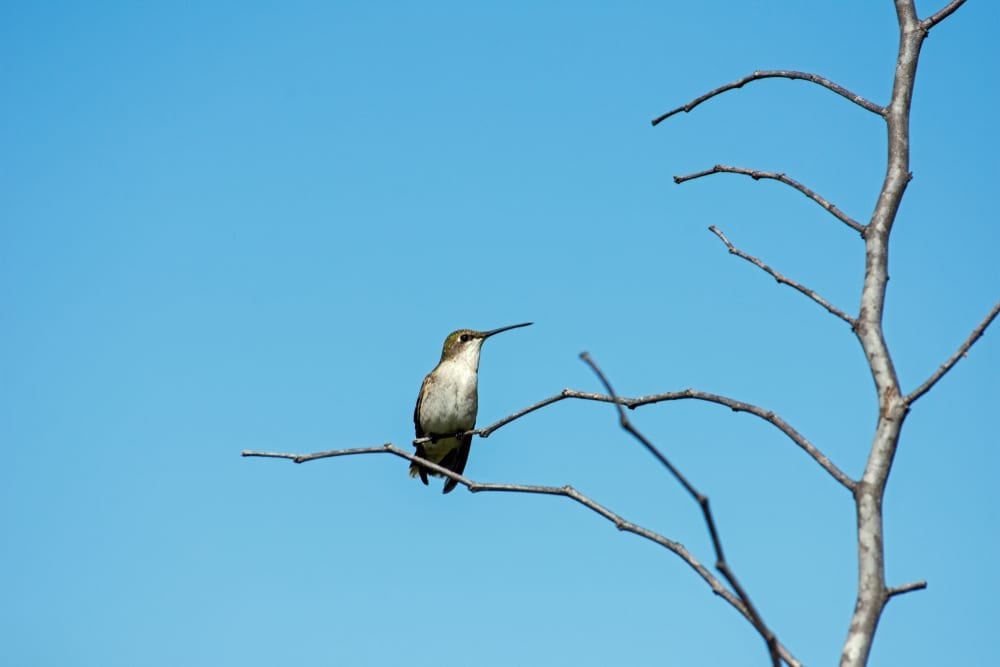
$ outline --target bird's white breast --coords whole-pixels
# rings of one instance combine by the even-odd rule
[[[434,381],[428,386],[426,394],[422,398],[420,410],[420,422],[425,432],[432,434],[446,434],[474,428],[478,407],[477,386],[477,372],[459,359],[443,361],[434,372]]]

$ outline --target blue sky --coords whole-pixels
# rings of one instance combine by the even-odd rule
[[[871,212],[885,165],[884,127],[878,118],[813,85],[788,81],[758,82],[651,129],[650,118],[757,68],[816,71],[881,104],[888,98],[897,39],[890,1],[842,3],[320,3],[4,3],[0,11],[0,330],[0,521],[3,528],[0,663],[15,665],[711,665],[765,665],[759,637],[676,558],[562,499],[440,492],[407,478],[405,461],[381,455],[294,464],[239,457],[243,448],[297,452],[411,441],[413,401],[449,330],[537,322],[487,342],[480,371],[480,425],[567,387],[596,391],[599,384],[577,355],[589,350],[624,396],[696,387],[775,409],[854,477],[864,465],[877,405],[860,348],[844,323],[725,251],[707,225],[850,312],[857,309],[864,249],[857,235],[787,186],[723,174],[676,187],[670,178],[721,163],[789,173],[863,221]],[[1000,11],[993,2],[971,2],[934,30],[923,51],[914,101],[912,180],[893,237],[886,331],[903,385],[912,390],[949,356],[998,298],[994,63]],[[993,329],[909,416],[885,503],[888,583],[928,579],[929,589],[892,600],[879,628],[873,664],[982,664],[995,654],[997,513],[995,425],[1000,344]],[[634,420],[711,499],[729,559],[768,622],[798,658],[812,665],[836,661],[855,600],[854,506],[844,490],[773,427],[715,406],[680,402],[638,409]],[[475,442],[467,473],[481,481],[573,485],[620,514],[686,545],[708,565],[713,555],[696,506],[617,425],[607,405],[562,402]]]

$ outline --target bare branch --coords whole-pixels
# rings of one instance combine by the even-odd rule
[[[675,176],[673,181],[677,184],[718,173],[729,173],[747,175],[755,180],[766,179],[772,179],[793,187],[826,210],[839,220],[864,236],[865,226],[853,219],[827,200],[806,186],[782,173],[770,172],[723,165],[716,165],[711,169],[682,176]]]
[[[780,663],[776,637],[766,625],[739,581],[726,562],[718,533],[710,507],[708,497],[700,493],[686,478],[629,420],[609,381],[595,361],[584,351],[580,356],[590,366],[612,398],[619,416],[619,421],[622,428],[642,444],[673,476],[685,489],[702,510],[703,517],[711,537],[716,557],[716,567],[724,576],[743,603],[749,620],[764,640],[766,644],[774,667],[779,667]]]
[[[984,333],[988,327],[1000,312],[1000,302],[997,302],[989,313],[971,333],[954,354],[943,364],[922,384],[915,390],[905,397],[905,402],[909,405],[919,398],[932,388],[960,359],[965,357],[972,346]]]
[[[913,582],[901,586],[891,587],[887,589],[887,599],[899,595],[914,591],[926,589],[928,583],[924,580]]]
[[[320,459],[363,454],[390,454],[422,465],[465,486],[472,492],[498,492],[561,496],[568,498],[589,509],[614,524],[618,530],[631,533],[664,547],[679,557],[705,581],[715,594],[723,598],[738,612],[752,622],[747,608],[737,595],[732,592],[680,543],[629,521],[568,485],[560,487],[529,485],[480,483],[467,478],[428,460],[416,456],[389,443],[379,446],[339,449],[306,454],[295,454],[245,450],[240,454],[245,457],[256,457],[290,459],[298,463]],[[801,667],[801,663],[782,645],[776,641],[776,648],[782,660],[792,667]]]
[[[921,26],[925,32],[930,30],[934,26],[949,16],[961,6],[964,4],[965,0],[952,0],[943,8],[933,15],[921,21]]]
[[[630,409],[662,402],[690,399],[703,401],[725,406],[736,412],[746,412],[772,424],[802,449],[836,480],[847,489],[853,493],[856,483],[848,476],[819,449],[775,412],[755,405],[727,397],[689,388],[681,391],[669,392],[633,398],[618,397],[617,402]],[[542,400],[510,415],[484,428],[464,432],[462,435],[471,434],[485,438],[500,428],[534,411],[565,399],[575,399],[614,403],[615,399],[608,395],[590,392],[584,392],[566,388],[555,395]],[[412,444],[421,444],[431,441],[429,437],[414,439]]]
[[[808,297],[823,307],[829,312],[843,320],[853,328],[855,324],[855,320],[844,312],[831,304],[817,293],[795,281],[787,278],[773,269],[756,257],[746,254],[735,247],[728,239],[721,230],[713,225],[708,228],[725,244],[730,254],[734,254],[759,267],[773,277],[779,283],[785,284],[795,289]]]
[[[817,74],[786,70],[768,70],[766,71],[755,71],[749,75],[715,89],[696,98],[684,105],[671,110],[654,119],[651,124],[655,126],[664,120],[680,112],[688,113],[702,103],[714,97],[730,90],[737,89],[752,81],[770,78],[783,78],[808,81],[826,88],[865,109],[880,116],[884,116],[885,108],[871,102],[859,95]]]
[[[580,398],[583,396],[577,396],[577,392],[565,388],[561,393],[538,402],[506,417],[485,428],[477,430],[477,433],[484,438],[488,437],[492,432],[517,419],[534,411],[553,403],[557,402],[566,398]]]
[[[687,389],[682,391],[651,395],[633,399],[626,399],[625,405],[630,408],[648,404],[674,400],[691,399],[714,403],[725,406],[736,412],[744,412],[756,416],[773,425],[801,448],[835,479],[853,493],[856,483],[837,466],[816,446],[773,411],[766,410],[758,406],[722,396],[692,389]]]
[[[306,454],[281,453],[251,450],[243,450],[240,456],[247,457],[278,458],[291,460],[296,463],[301,463],[319,459],[353,455],[391,452],[395,447],[388,442],[381,446],[350,448],[331,450]],[[439,468],[436,463],[429,466]]]

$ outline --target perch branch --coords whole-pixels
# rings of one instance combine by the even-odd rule
[[[831,304],[814,291],[782,275],[756,257],[747,254],[738,249],[732,244],[721,230],[713,225],[708,228],[725,244],[730,254],[736,255],[760,268],[773,277],[777,282],[790,286],[811,299],[831,313],[849,324],[854,329],[856,320]]]
[[[839,220],[856,231],[863,235],[865,231],[865,226],[853,219],[830,202],[803,184],[781,173],[753,170],[740,167],[721,165],[715,165],[713,168],[699,172],[682,176],[675,176],[673,181],[677,184],[718,173],[729,173],[747,175],[755,180],[766,179],[775,180],[794,188],[819,205]]]
[[[880,116],[884,116],[885,108],[871,102],[859,95],[821,76],[811,73],[786,70],[768,70],[764,71],[755,71],[749,75],[708,92],[692,100],[684,105],[671,110],[654,119],[651,124],[655,126],[664,120],[680,112],[688,113],[702,103],[727,91],[740,88],[753,81],[770,78],[783,78],[808,81],[826,88],[865,109]]]
[[[390,454],[422,465],[465,486],[472,492],[499,492],[559,496],[566,497],[587,508],[609,521],[620,531],[629,532],[661,546],[678,556],[706,582],[715,594],[723,598],[738,612],[752,622],[747,608],[740,598],[731,591],[680,543],[629,521],[568,485],[560,487],[530,485],[481,483],[469,479],[426,459],[419,457],[389,443],[379,446],[363,447],[331,450],[306,454],[298,454],[245,450],[240,454],[245,457],[256,457],[288,459],[298,463],[320,459],[354,455],[375,454]],[[801,663],[779,642],[775,643],[782,660],[792,667],[801,667]]]
[[[1000,302],[997,302],[989,313],[971,333],[954,354],[943,364],[921,385],[904,399],[907,404],[911,404],[932,388],[961,358],[965,357],[972,346],[983,334],[1000,312]]]
[[[755,416],[773,425],[802,449],[836,480],[853,494],[855,482],[833,463],[823,452],[776,413],[752,404],[715,394],[692,389],[686,389],[681,391],[661,393],[634,398],[618,397],[617,402],[630,409],[662,402],[691,399],[722,405],[736,412],[744,412]],[[485,428],[466,431],[462,435],[473,434],[485,438],[500,428],[538,409],[565,399],[575,399],[614,403],[615,399],[608,395],[564,388],[560,393],[542,400],[499,420]],[[413,444],[423,444],[432,440],[426,437],[413,440]]]
[[[716,567],[725,578],[743,603],[748,619],[764,640],[771,658],[773,667],[779,667],[780,663],[776,637],[765,623],[736,576],[729,566],[724,556],[721,542],[710,506],[708,497],[700,493],[674,465],[660,452],[658,448],[635,427],[628,418],[611,385],[604,373],[588,353],[584,352],[580,356],[592,369],[612,398],[619,417],[621,427],[643,445],[671,474],[684,488],[700,508],[712,541],[716,557]]]

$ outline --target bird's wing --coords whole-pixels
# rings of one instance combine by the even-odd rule
[[[421,427],[419,418],[422,399],[425,393],[426,388],[432,379],[430,374],[424,378],[417,400],[414,411],[414,421],[416,438],[420,438],[425,437],[425,433]],[[419,476],[424,485],[428,485],[428,470],[424,467],[414,462],[410,464],[409,473],[411,477]],[[426,458],[426,451],[422,445],[416,445],[416,449],[415,454],[419,457]]]
[[[424,379],[415,405],[413,418],[414,420],[416,438],[422,438],[426,435],[421,426],[420,421],[420,411],[423,397],[428,386],[432,381],[432,377],[429,373]]]

